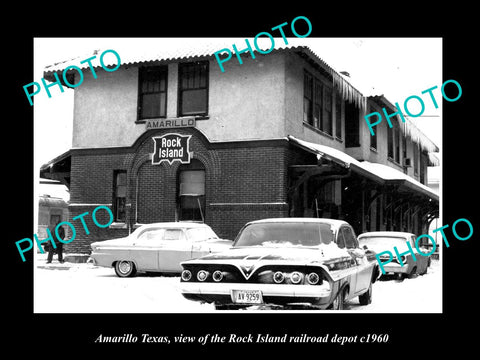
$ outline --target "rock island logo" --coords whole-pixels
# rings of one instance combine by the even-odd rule
[[[174,133],[170,133],[162,136],[152,138],[154,142],[154,152],[152,158],[152,165],[158,165],[165,161],[171,165],[174,161],[179,161],[183,164],[190,163],[190,159],[189,142],[192,135],[182,135]]]

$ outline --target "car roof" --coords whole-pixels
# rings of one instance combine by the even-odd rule
[[[287,218],[270,218],[252,221],[246,224],[269,223],[320,223],[329,224],[335,227],[339,227],[342,225],[349,225],[349,223],[345,221],[341,220],[325,218],[318,218],[296,217],[289,217]]]
[[[208,225],[203,223],[189,222],[157,222],[159,223],[142,224],[137,228],[139,229],[156,228],[193,228],[208,227]]]
[[[415,236],[415,234],[407,232],[391,231],[375,231],[373,232],[366,232],[359,235],[358,236],[359,239],[363,237],[408,237]]]

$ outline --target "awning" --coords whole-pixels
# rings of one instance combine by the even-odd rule
[[[71,157],[71,151],[69,150],[64,153],[58,156],[40,167],[40,178],[45,179],[49,179],[58,181],[70,188]]]
[[[400,171],[389,166],[377,163],[373,163],[366,161],[359,161],[347,154],[337,149],[323,145],[305,141],[298,139],[293,136],[289,135],[288,140],[293,144],[307,151],[317,155],[317,157],[332,161],[361,175],[383,185],[399,185],[420,193],[438,201],[439,199],[438,195],[428,187]]]

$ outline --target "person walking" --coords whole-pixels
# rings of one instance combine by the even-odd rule
[[[58,258],[59,263],[64,263],[63,258],[63,242],[59,241],[55,243],[56,245],[56,249],[51,245],[53,244],[48,244],[48,250],[47,263],[51,263],[52,261],[54,252],[56,251]],[[59,220],[56,225],[50,229],[53,238],[55,233],[55,228],[59,227],[58,228],[58,236],[62,241],[65,237],[65,231],[63,227],[64,226],[58,226],[60,222]]]

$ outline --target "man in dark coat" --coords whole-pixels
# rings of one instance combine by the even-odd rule
[[[56,252],[58,256],[58,259],[59,263],[63,263],[63,243],[59,241],[55,241],[56,249],[50,244],[48,244],[48,252],[47,263],[51,263],[52,261],[54,252]],[[62,239],[62,241],[65,237],[65,231],[63,227],[64,226],[59,226],[58,229],[58,238]],[[53,238],[55,238],[55,229],[58,225],[60,222],[59,220],[56,225],[50,229]]]

